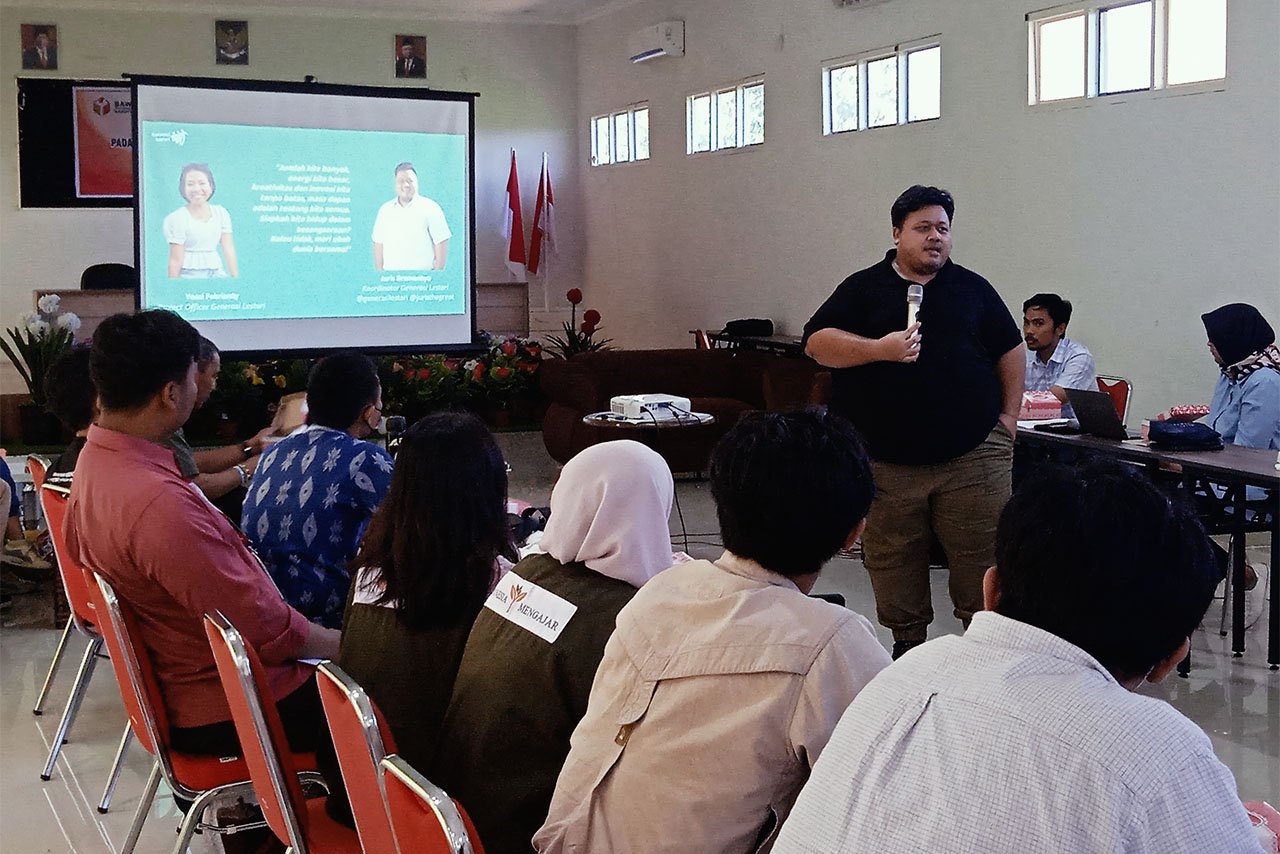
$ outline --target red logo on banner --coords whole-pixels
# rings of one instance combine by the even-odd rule
[[[111,102],[106,97],[99,97],[93,102],[92,106],[93,112],[101,116],[111,112]]]

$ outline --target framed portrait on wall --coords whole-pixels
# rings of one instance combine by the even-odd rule
[[[249,30],[247,21],[217,20],[215,24],[215,59],[217,64],[238,65],[247,65],[249,61]]]
[[[53,24],[21,24],[22,69],[27,70],[58,70],[58,49],[57,26]]]
[[[394,74],[396,78],[410,78],[425,79],[427,75],[426,70],[426,36],[398,34],[394,39]]]

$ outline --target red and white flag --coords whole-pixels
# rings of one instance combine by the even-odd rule
[[[556,253],[556,239],[554,209],[554,200],[546,153],[544,152],[531,235],[530,255],[528,269],[531,274],[536,274],[540,268],[545,267],[543,255]]]
[[[507,200],[504,218],[503,236],[508,240],[508,246],[505,262],[512,275],[518,279],[526,277],[526,267],[528,259],[525,248],[521,205],[517,172],[515,150],[512,148],[510,171],[506,189],[507,193]]]

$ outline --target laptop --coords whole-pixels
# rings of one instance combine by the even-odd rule
[[[1079,426],[1080,432],[1102,438],[1122,440],[1136,438],[1136,434],[1130,434],[1121,423],[1111,396],[1104,392],[1069,388],[1065,390]]]

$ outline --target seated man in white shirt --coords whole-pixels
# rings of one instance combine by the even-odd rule
[[[1053,293],[1038,293],[1023,303],[1023,333],[1026,347],[1025,391],[1049,391],[1063,403],[1063,416],[1072,417],[1065,389],[1097,390],[1095,362],[1088,349],[1078,342],[1066,337],[1067,326],[1071,319],[1072,307],[1070,302]]]
[[[396,198],[384,203],[378,211],[372,234],[374,261],[376,270],[423,270],[444,269],[447,259],[448,245],[451,234],[442,209],[436,202],[418,193],[418,178],[414,164],[403,162],[394,167]]]
[[[1008,503],[997,528],[996,563],[983,580],[985,605],[963,637],[942,637],[911,651],[879,675],[850,703],[782,830],[774,852],[1115,852],[1261,852],[1230,771],[1217,759],[1206,733],[1164,701],[1135,693],[1144,682],[1158,682],[1175,669],[1210,601],[1216,574],[1208,539],[1195,517],[1171,503],[1142,475],[1110,466],[1078,469],[1049,468],[1029,480]]]

